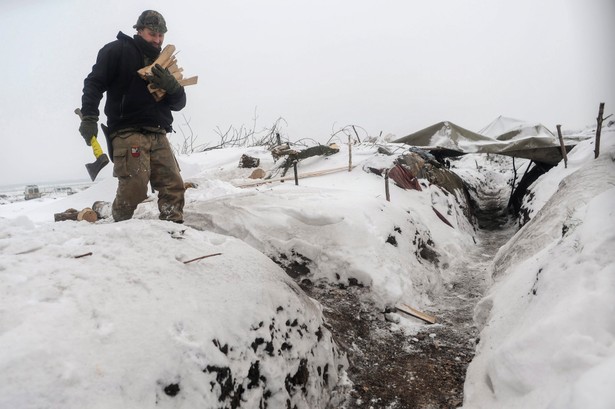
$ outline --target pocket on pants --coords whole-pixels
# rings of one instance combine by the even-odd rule
[[[114,165],[113,174],[114,177],[125,177],[129,176],[128,167],[127,161],[128,161],[128,149],[119,149],[114,151],[113,158]]]

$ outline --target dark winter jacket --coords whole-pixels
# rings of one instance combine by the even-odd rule
[[[186,104],[186,95],[183,87],[173,95],[166,95],[161,101],[157,102],[147,88],[148,83],[139,76],[137,71],[145,66],[144,55],[133,38],[119,32],[116,40],[106,45],[99,51],[96,62],[91,72],[85,80],[82,99],[82,115],[99,116],[99,104],[105,91],[107,94],[104,112],[107,118],[107,124],[110,134],[126,128],[153,127],[159,127],[171,132],[173,119],[171,111],[180,111]]]

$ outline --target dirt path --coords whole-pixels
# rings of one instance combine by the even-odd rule
[[[350,361],[349,378],[355,384],[345,408],[405,408],[412,409],[455,408],[461,405],[463,400],[463,386],[467,366],[473,357],[478,334],[473,322],[473,310],[489,284],[487,269],[497,250],[512,236],[514,228],[501,211],[505,193],[500,191],[480,192],[482,210],[477,214],[481,228],[477,233],[477,244],[471,257],[458,265],[451,265],[449,269],[454,269],[456,278],[433,304],[440,308],[429,312],[437,316],[439,321],[437,325],[425,326],[423,330],[411,338],[401,331],[393,332],[384,315],[368,301],[368,289],[356,286],[345,288],[334,287],[325,283],[302,283],[305,293],[321,302],[330,329],[338,343],[347,353]]]

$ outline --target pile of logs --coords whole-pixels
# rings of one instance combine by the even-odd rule
[[[106,218],[110,216],[110,211],[111,203],[102,201],[97,201],[93,203],[92,207],[87,207],[79,211],[79,210],[72,208],[67,209],[63,212],[54,214],[54,221],[58,222],[70,220],[75,221],[85,221],[93,223],[100,219]]]
[[[185,86],[198,84],[198,76],[195,76],[187,78],[183,78],[183,68],[180,68],[177,64],[175,49],[177,48],[173,45],[170,44],[165,46],[157,59],[151,64],[139,70],[138,73],[143,79],[149,81],[152,76],[151,68],[155,65],[158,64],[164,68],[168,69],[171,74],[177,79],[180,85]],[[159,101],[164,97],[166,93],[164,90],[157,88],[151,83],[147,87],[157,101]]]

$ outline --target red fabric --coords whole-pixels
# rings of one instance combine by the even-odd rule
[[[417,178],[410,172],[410,170],[402,165],[397,165],[390,169],[388,176],[400,187],[407,190],[411,189],[415,190],[422,191],[419,183]]]

